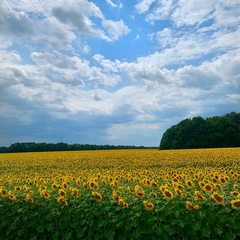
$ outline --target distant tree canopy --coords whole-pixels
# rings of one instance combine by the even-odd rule
[[[199,116],[191,119],[186,119],[175,125],[166,130],[162,137],[160,144],[159,149],[179,149],[202,148],[209,148],[232,147],[240,147],[240,113],[232,112],[223,116],[216,116],[209,118],[205,119]]]
[[[154,148],[158,148],[156,147],[150,147],[138,146],[120,145],[116,146],[112,145],[105,145],[85,144],[69,144],[61,142],[59,143],[45,143],[25,142],[17,142],[13,144],[12,144],[8,147],[0,147],[0,153],[4,153],[25,152],[34,152],[55,151],[65,151],[86,150],[97,150],[118,149],[135,149]]]

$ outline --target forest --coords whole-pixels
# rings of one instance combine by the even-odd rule
[[[160,142],[159,149],[163,150],[170,149],[181,149],[204,148],[211,148],[234,147],[240,147],[240,113],[232,112],[222,116],[218,116],[210,117],[205,119],[199,116],[191,119],[189,118],[182,121],[176,125],[174,125],[165,131]]]
[[[106,145],[86,144],[69,144],[61,142],[57,143],[49,143],[23,142],[17,142],[12,144],[8,147],[0,147],[0,153],[4,153],[25,152],[37,152],[58,151],[68,151],[89,150],[101,150],[122,149],[137,149],[154,148],[158,148],[156,147],[135,146],[125,145],[116,145],[118,146],[112,145]]]

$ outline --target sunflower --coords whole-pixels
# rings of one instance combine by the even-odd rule
[[[153,210],[154,206],[154,204],[150,202],[144,201],[143,202],[143,203],[146,209],[149,210]]]
[[[166,189],[164,189],[166,190],[162,192],[164,196],[167,200],[170,200],[174,198],[173,194],[170,190]]]
[[[17,186],[15,188],[14,186],[14,191],[18,191],[21,190],[21,187]]]
[[[240,200],[238,199],[236,200],[232,200],[231,203],[232,208],[237,209],[239,209],[240,207]]]
[[[214,192],[211,196],[212,199],[219,204],[224,204],[224,196],[219,195],[217,192]]]
[[[199,210],[201,207],[198,205],[193,205],[190,201],[186,201],[186,208],[189,210]]]
[[[157,197],[157,194],[154,192],[150,192],[150,195],[155,198]]]
[[[222,176],[219,178],[219,180],[221,183],[222,184],[226,184],[227,182],[226,178]]]
[[[236,196],[238,196],[239,193],[236,191],[231,191],[230,194]]]
[[[67,182],[63,182],[62,184],[62,188],[66,190],[67,190],[68,187],[68,183]]]
[[[59,196],[65,196],[66,195],[66,191],[62,190],[64,189],[59,189]]]
[[[0,192],[3,196],[6,196],[7,194],[7,190],[3,189],[1,189]]]
[[[96,192],[92,192],[92,194],[98,202],[101,202],[103,197],[102,196],[100,193]]]
[[[190,188],[194,187],[194,183],[190,180],[186,180],[185,182],[186,186]]]
[[[213,190],[213,186],[211,184],[207,183],[208,184],[204,185],[203,190],[207,192],[212,192]]]
[[[199,181],[198,184],[202,189],[205,185],[206,184],[202,181]]]
[[[79,186],[81,183],[81,179],[79,178],[77,179],[76,180],[76,184]]]
[[[184,196],[182,191],[177,188],[174,188],[175,193],[179,196],[182,197]]]
[[[10,193],[9,194],[9,199],[13,201],[17,200],[16,199],[16,196],[14,194]]]
[[[62,196],[60,196],[57,201],[62,204],[67,206],[68,204],[68,203],[64,197]]]
[[[201,194],[199,191],[194,191],[194,193],[197,198],[197,199],[203,201],[207,199],[202,195]]]
[[[154,181],[152,181],[151,184],[152,186],[157,188],[158,186],[158,184]]]
[[[56,182],[53,182],[52,187],[52,188],[56,189],[54,188],[57,188],[57,186]]]
[[[143,198],[145,196],[145,192],[142,190],[138,190],[140,191],[135,192],[135,195],[141,198]]]
[[[189,201],[186,201],[186,208],[189,210],[195,210],[195,208],[193,204]]]
[[[29,194],[26,194],[26,198],[25,198],[27,202],[34,203],[34,201],[30,196]]]
[[[41,197],[42,195],[45,199],[49,199],[50,198],[50,194],[45,191],[47,190],[42,190],[40,194],[41,194]]]
[[[102,183],[105,187],[107,184],[106,179],[102,179]]]
[[[116,191],[113,191],[112,198],[116,200],[117,202],[120,198],[119,195],[120,193]]]
[[[129,208],[129,205],[121,198],[118,199],[118,204],[123,207],[125,208]]]
[[[79,196],[80,198],[80,194],[78,189],[77,188],[73,188],[72,187],[71,192],[74,196],[78,198]]]

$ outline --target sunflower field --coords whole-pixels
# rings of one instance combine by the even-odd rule
[[[100,239],[240,239],[240,148],[226,148],[224,149],[168,150],[113,150],[29,153],[0,154],[0,239]]]

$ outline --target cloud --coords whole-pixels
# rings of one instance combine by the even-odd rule
[[[22,12],[16,12],[12,10],[7,5],[5,1],[2,1],[0,6],[0,10],[1,14],[0,19],[0,32],[6,36],[22,37],[25,36],[25,37],[30,35],[33,34],[34,30],[33,25],[31,21],[28,17],[26,13]]]
[[[122,20],[117,21],[107,20],[103,20],[102,23],[103,28],[106,30],[111,38],[111,39],[116,40],[118,40],[119,37],[126,35],[130,32],[130,29],[126,26]]]
[[[121,4],[120,0],[118,5],[112,1],[110,0],[106,0],[107,4],[112,7],[113,7],[117,8],[115,7],[122,8],[123,7],[122,2]]]

